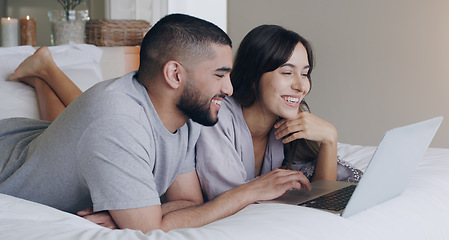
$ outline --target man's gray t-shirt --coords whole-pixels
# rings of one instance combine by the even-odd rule
[[[194,170],[194,147],[198,137],[200,126],[190,120],[174,133],[170,133],[164,126],[152,104],[145,88],[135,78],[133,72],[119,79],[102,82],[89,89],[68,106],[66,110],[52,123],[37,120],[23,119],[9,119],[0,121],[0,192],[52,206],[73,213],[93,205],[95,211],[136,208],[160,204],[160,197],[168,188],[178,174],[186,173]]]

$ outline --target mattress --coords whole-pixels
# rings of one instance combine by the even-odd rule
[[[68,240],[73,239],[89,240],[98,239],[146,239],[150,240],[165,239],[211,239],[215,240],[228,239],[408,239],[449,239],[449,182],[449,149],[429,148],[421,161],[404,193],[400,196],[345,219],[334,214],[311,208],[276,203],[270,204],[252,204],[233,215],[228,217],[198,228],[177,229],[167,232],[155,230],[145,234],[139,231],[126,229],[120,230],[111,230],[97,225],[77,216],[43,205],[5,195],[0,193],[0,239],[64,239]],[[363,146],[340,143],[338,147],[338,154],[345,160],[362,169],[366,168],[375,150],[374,146]]]

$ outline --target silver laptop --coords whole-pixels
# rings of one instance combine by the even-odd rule
[[[385,133],[374,154],[360,181],[357,185],[348,182],[328,181],[320,181],[312,182],[312,190],[308,191],[304,189],[299,190],[290,190],[280,197],[276,199],[262,202],[271,202],[284,203],[316,208],[340,214],[344,217],[348,217],[393,198],[403,193],[413,174],[415,169],[425,153],[444,117],[437,117],[432,119],[409,125],[389,130]]]

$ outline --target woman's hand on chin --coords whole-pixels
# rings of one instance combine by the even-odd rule
[[[281,142],[286,143],[293,141],[297,139],[305,139],[315,141],[320,143],[329,144],[327,143],[335,144],[337,141],[337,131],[335,127],[330,123],[308,112],[299,112],[297,119],[282,119],[273,126],[277,129],[275,133],[277,139],[285,138]]]

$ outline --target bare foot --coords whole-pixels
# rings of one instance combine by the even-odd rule
[[[42,85],[47,85],[47,83],[45,81],[38,77],[34,76],[27,76],[15,80],[15,81],[19,81],[28,85],[34,88],[37,88],[41,86]]]
[[[52,64],[55,64],[51,55],[51,53],[48,47],[42,47],[36,50],[34,54],[25,59],[14,72],[14,73],[9,76],[9,80],[13,81],[23,79],[21,78],[36,76],[34,77],[45,78],[45,72],[48,66]]]

